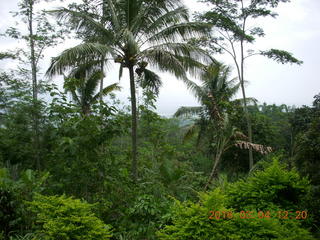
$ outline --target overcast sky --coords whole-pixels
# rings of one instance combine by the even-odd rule
[[[257,40],[254,47],[263,50],[274,48],[282,49],[294,53],[294,56],[305,62],[302,66],[294,65],[285,65],[279,64],[260,56],[254,57],[247,60],[245,71],[246,79],[249,83],[247,87],[247,95],[255,98],[262,102],[300,106],[301,105],[310,105],[313,100],[313,96],[320,92],[319,70],[320,66],[319,56],[320,52],[320,0],[292,0],[292,3],[281,4],[277,9],[279,16],[275,19],[270,18],[254,23],[260,26],[265,30],[266,36],[265,38]],[[192,106],[197,105],[196,101],[186,88],[183,83],[177,80],[172,76],[168,74],[160,74],[163,80],[163,84],[157,104],[159,114],[168,116],[173,114],[179,106]],[[17,0],[0,0],[0,12],[1,16],[0,25],[0,32],[3,32],[6,28],[15,24],[15,21],[8,12],[16,9]],[[63,45],[47,51],[48,57],[44,60],[43,68],[47,68],[50,57],[56,56],[59,52],[68,47],[75,45],[75,41],[70,40]],[[128,75],[124,73],[121,83],[123,90],[117,94],[121,101],[128,103],[129,91]],[[114,82],[118,81],[118,67],[114,67],[107,73],[106,84],[110,84]],[[200,11],[207,8],[195,0],[185,0],[186,4],[190,9]],[[13,47],[15,44],[12,40],[4,39],[0,39],[0,51]],[[217,55],[216,58],[232,66],[232,63],[227,56],[221,56]],[[61,79],[56,79],[57,83],[61,85]],[[9,67],[11,63],[6,63],[5,67]],[[5,66],[1,63],[1,67]]]

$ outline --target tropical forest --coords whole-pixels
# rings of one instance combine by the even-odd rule
[[[1,0],[0,49],[0,240],[240,240],[320,240],[320,82],[316,79],[311,92],[302,91],[319,75],[314,64],[313,76],[297,77],[300,85],[296,84],[291,69],[303,69],[308,63],[301,51],[295,51],[290,42],[306,40],[311,33],[293,26],[291,30],[299,33],[286,35],[279,49],[271,31],[285,31],[280,20],[281,15],[289,16],[289,11],[280,10],[295,4],[320,4],[315,0],[93,0]],[[273,74],[280,76],[275,81],[271,76],[259,91],[249,87],[259,85],[259,78]],[[291,17],[292,25],[307,17],[297,10]],[[318,56],[317,47],[306,41],[303,45]],[[281,82],[291,78],[286,89],[280,89]],[[297,102],[277,100],[293,95]],[[261,48],[258,41],[263,41],[272,47]],[[272,88],[267,100],[262,96]],[[291,92],[294,86],[299,94]]]

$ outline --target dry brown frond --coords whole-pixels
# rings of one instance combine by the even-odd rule
[[[251,149],[258,152],[262,154],[268,154],[272,152],[273,151],[271,147],[265,146],[264,145],[251,143],[247,141],[236,141],[235,146],[239,147],[241,149]]]

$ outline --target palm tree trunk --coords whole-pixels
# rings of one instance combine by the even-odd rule
[[[214,165],[213,167],[207,183],[206,184],[204,189],[207,190],[209,185],[210,185],[213,179],[216,174],[216,170],[221,158],[221,154],[223,153],[219,152],[218,152],[215,157],[214,161]]]
[[[104,60],[105,56],[103,56],[101,62],[101,71],[102,75],[100,81],[99,98],[100,115],[101,119],[103,115],[102,111],[103,112],[102,110],[103,104],[103,91],[104,85],[103,87],[104,79]]]
[[[102,75],[100,81],[100,86],[99,95],[100,107],[102,107],[103,97],[103,89],[104,73],[104,56],[101,61],[101,71]]]
[[[137,169],[137,115],[136,100],[135,83],[134,76],[134,72],[133,65],[132,65],[130,66],[129,67],[130,84],[131,96],[131,102],[132,122],[132,131],[131,136],[132,134],[132,166],[131,171],[133,179],[135,182],[137,179],[137,174],[138,176]]]
[[[39,145],[40,142],[39,137],[39,129],[38,112],[38,108],[37,104],[38,98],[38,94],[37,73],[36,64],[35,49],[35,45],[33,35],[33,1],[29,1],[29,16],[28,21],[29,27],[29,36],[30,40],[29,40],[31,55],[30,61],[31,67],[32,78],[33,100],[33,109],[34,107],[33,113],[34,135],[35,154],[36,164],[37,169],[40,170],[40,166]]]
[[[99,94],[100,94],[99,98],[100,102],[100,106],[102,109],[103,92],[103,88],[104,72],[104,61],[106,56],[104,55],[103,54],[101,61],[101,68],[102,76],[100,82],[100,89]],[[103,0],[102,3],[102,15],[101,24],[105,25],[105,17],[107,13],[107,8],[106,10],[107,4],[105,0]]]

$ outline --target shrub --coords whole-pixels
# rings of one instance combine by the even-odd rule
[[[25,171],[20,173],[19,179],[15,180],[12,179],[9,173],[9,170],[5,168],[0,168],[0,239],[9,239],[9,237],[15,234],[23,234],[29,230],[29,224],[26,213],[27,211],[25,203],[26,200],[30,200],[35,192],[40,192],[42,188],[41,186],[45,181],[48,175],[46,174],[37,176],[34,171],[30,170]]]
[[[310,191],[311,188],[308,179],[300,177],[297,171],[293,170],[289,171],[285,170],[285,166],[280,165],[280,163],[275,159],[271,164],[264,169],[266,170],[260,170],[255,172],[245,180],[240,180],[232,184],[229,184],[226,191],[228,196],[229,196],[227,205],[239,211],[247,208],[265,211],[271,209],[276,209],[293,210],[297,211],[303,209],[298,209]]]
[[[82,201],[64,195],[60,196],[52,196],[36,195],[34,199],[30,204],[30,209],[35,215],[35,232],[45,240],[53,240],[57,239],[62,240],[88,240],[86,239],[95,240],[109,239],[112,235],[110,226],[105,224],[92,213],[92,205]]]
[[[232,184],[228,184],[225,191],[218,188],[210,192],[200,194],[200,200],[197,204],[189,201],[183,203],[176,200],[171,212],[171,223],[167,225],[157,233],[160,240],[176,240],[229,239],[235,240],[238,239],[276,239],[287,240],[300,239],[309,240],[314,239],[308,231],[301,226],[301,220],[293,219],[281,219],[273,210],[280,210],[282,206],[283,209],[288,211],[294,207],[294,204],[299,203],[301,199],[309,188],[307,179],[301,179],[295,171],[286,171],[276,160],[266,170],[257,172],[246,180],[242,180]],[[221,214],[220,219],[209,219],[210,211],[228,212],[232,212],[232,218],[227,215]],[[257,210],[265,211],[269,210],[270,214],[258,217]],[[245,213],[252,211],[251,215]]]

